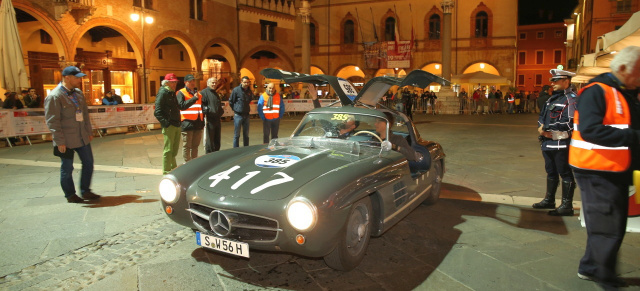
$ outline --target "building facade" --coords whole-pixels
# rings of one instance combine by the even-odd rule
[[[517,59],[516,87],[520,90],[528,92],[536,91],[540,91],[543,85],[548,84],[550,75],[549,70],[556,68],[560,65],[566,68],[566,48],[565,43],[567,30],[563,22],[557,23],[526,25],[522,25],[518,27],[518,44]]]
[[[247,75],[256,82],[256,91],[261,91],[265,80],[258,74],[261,69],[271,67],[302,72],[302,22],[299,15],[302,0],[187,0],[178,2],[152,0],[13,0],[30,83],[43,96],[61,80],[60,69],[69,65],[79,65],[90,75],[84,80],[83,88],[90,104],[98,104],[106,91],[113,89],[132,103],[153,103],[163,75],[174,72],[180,77],[193,73],[200,81],[200,88],[205,86],[207,77],[214,76],[226,79],[226,90],[238,84],[239,77]],[[335,74],[358,83],[379,75],[400,75],[414,69],[423,69],[438,75],[442,74],[442,35],[445,26],[441,0],[370,1],[364,0],[312,0],[310,13],[311,73]],[[486,0],[482,1],[456,1],[451,14],[452,50],[445,55],[450,55],[452,76],[479,70],[506,77],[513,86],[516,76],[517,1]],[[381,65],[367,66],[364,55],[380,54],[382,50],[364,50],[364,44],[380,43],[397,39],[401,41],[413,40],[409,66],[396,68]]]
[[[640,10],[640,0],[579,0],[579,4],[575,9],[571,19],[566,20],[569,30],[567,41],[568,68],[572,70],[576,69],[582,55],[593,53],[597,50],[596,47],[598,37],[606,33],[616,30],[620,27],[636,12]]]
[[[444,13],[442,6],[443,0],[409,0],[401,1],[381,0],[377,1],[359,0],[344,1],[328,0],[311,0],[311,73],[334,74],[353,81],[366,80],[379,75],[401,75],[415,69],[422,69],[437,75],[442,75],[442,44],[444,29]],[[486,0],[484,1],[455,1],[451,16],[451,72],[453,76],[476,71],[481,71],[505,77],[513,84],[515,77],[515,65],[517,25],[517,1]],[[385,67],[383,61],[373,65],[366,63],[364,55],[371,53],[364,49],[363,43],[394,41],[396,37],[396,26],[399,41],[413,41],[410,63],[406,68]],[[302,54],[302,29],[296,29],[296,59]],[[485,84],[463,84],[463,86],[476,86]],[[442,76],[449,80],[452,76]]]

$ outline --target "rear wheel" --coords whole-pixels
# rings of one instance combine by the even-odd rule
[[[435,161],[434,168],[434,173],[435,175],[431,190],[429,194],[429,197],[422,203],[426,205],[431,205],[436,203],[439,198],[441,190],[442,181],[443,175],[442,167],[442,163],[439,159],[438,161]]]
[[[330,253],[324,257],[325,263],[330,267],[337,270],[347,271],[357,267],[364,257],[370,239],[372,215],[372,209],[370,197],[365,197],[352,205],[347,221],[343,229],[343,233],[335,249]]]

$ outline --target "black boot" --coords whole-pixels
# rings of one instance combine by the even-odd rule
[[[558,187],[559,181],[558,179],[547,178],[547,190],[545,196],[545,197],[541,202],[532,204],[534,205],[531,206],[536,209],[554,209],[556,205],[555,198],[556,192]]]
[[[549,215],[556,216],[574,216],[574,210],[572,205],[575,187],[576,185],[574,181],[570,181],[562,180],[562,202],[560,206],[556,209],[548,212]]]

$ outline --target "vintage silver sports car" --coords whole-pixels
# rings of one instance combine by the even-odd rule
[[[391,86],[411,86],[424,88],[434,81],[443,84],[447,81],[424,71],[414,71],[402,79],[391,77],[375,77],[358,93],[347,80],[327,75],[307,75],[265,68],[261,73],[267,78],[280,79],[288,83],[302,82],[318,85],[329,84],[340,99],[328,107],[317,108],[306,114],[290,137],[275,139],[268,144],[229,149],[202,156],[179,167],[163,177],[159,186],[164,212],[175,222],[195,230],[197,245],[229,254],[248,258],[252,249],[285,252],[311,257],[323,257],[327,265],[337,270],[349,270],[355,268],[363,258],[371,236],[380,236],[422,203],[434,203],[438,200],[445,166],[445,155],[439,143],[422,139],[412,122],[403,114],[381,106],[378,102]],[[411,162],[388,141],[393,134],[406,140],[418,158]],[[384,112],[391,113],[395,122],[389,124],[389,116]]]

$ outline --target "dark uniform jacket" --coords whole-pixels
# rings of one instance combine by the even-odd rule
[[[200,92],[202,96],[202,111],[206,118],[208,123],[215,123],[215,122],[219,123],[224,111],[221,100],[219,96],[216,91],[212,89],[207,87]]]
[[[155,109],[154,114],[164,129],[172,125],[177,127],[181,127],[180,108],[177,99],[175,95],[175,91],[173,91],[167,86],[162,86],[158,92],[155,103]]]
[[[542,125],[544,131],[551,131],[566,132],[566,138],[555,140],[543,137],[542,142],[542,150],[568,150],[570,142],[571,134],[573,130],[573,119],[576,107],[576,95],[569,87],[563,91],[554,91],[552,96],[548,99],[539,116],[538,125]]]
[[[229,104],[232,109],[236,114],[244,116],[248,116],[250,111],[250,103],[254,97],[250,87],[244,90],[241,84],[233,89],[231,95],[229,99]]]
[[[629,128],[625,129],[621,129],[603,125],[603,120],[606,110],[606,103],[603,89],[599,86],[593,86],[582,91],[578,104],[580,133],[583,139],[596,144],[608,147],[618,147],[627,146],[631,150],[632,158],[630,170],[622,174],[627,176],[631,183],[631,170],[640,168],[640,102],[638,99],[639,90],[625,90],[618,79],[610,73],[606,73],[598,76],[591,80],[590,83],[595,82],[603,83],[615,88],[623,95],[628,104],[631,118],[631,124]],[[588,170],[583,170],[574,168],[574,171],[590,171]],[[617,175],[613,173],[610,175]]]

